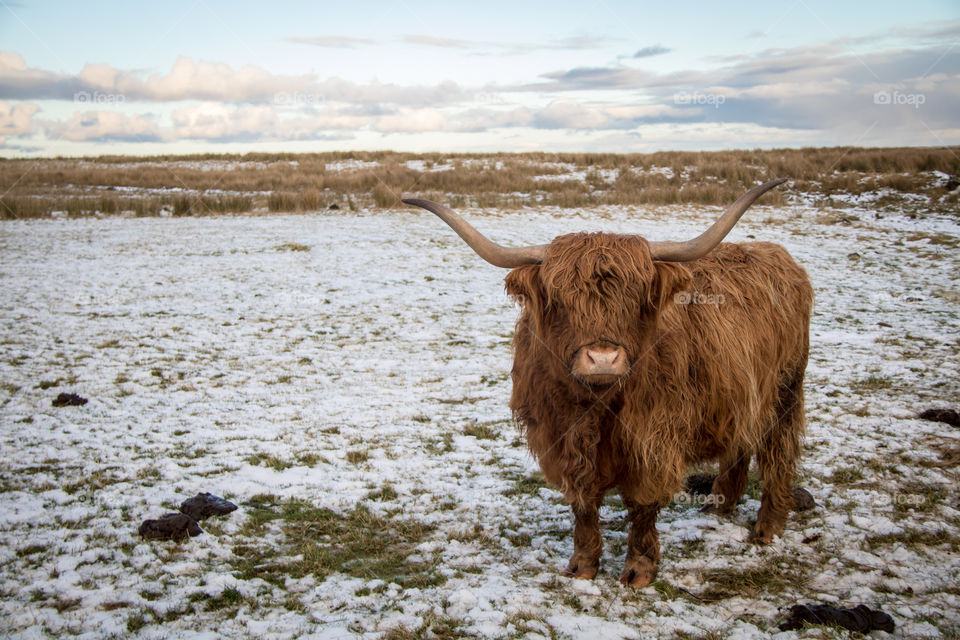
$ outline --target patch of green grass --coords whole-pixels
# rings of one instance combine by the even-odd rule
[[[495,423],[484,423],[472,422],[464,428],[464,434],[468,436],[472,436],[478,439],[496,439],[498,434],[490,425]]]
[[[677,557],[692,558],[702,555],[706,547],[705,541],[701,538],[697,538],[690,540],[682,540],[677,546],[677,550],[675,553]]]
[[[391,484],[385,484],[385,485],[376,490],[372,491],[367,494],[366,498],[370,500],[383,501],[389,501],[394,500],[399,496]]]
[[[427,442],[425,446],[426,451],[435,455],[439,455],[454,451],[453,436],[449,433],[443,433],[439,440],[433,439]]]
[[[79,597],[72,597],[60,596],[52,603],[52,607],[60,613],[78,608],[83,599]]]
[[[369,460],[370,454],[368,450],[354,449],[356,450],[351,450],[346,453],[346,458],[349,463],[356,465],[361,464]]]
[[[131,633],[135,633],[150,623],[146,615],[142,612],[131,615],[127,618],[126,627],[127,631]]]
[[[303,252],[310,251],[310,247],[306,245],[294,242],[289,242],[277,246],[276,250],[280,251],[284,251]]]
[[[264,466],[272,469],[276,471],[280,471],[296,466],[294,462],[284,460],[272,454],[262,453],[259,452],[245,457],[244,461],[254,466]]]
[[[711,584],[697,596],[703,600],[720,600],[738,596],[742,597],[755,598],[762,594],[780,593],[788,589],[801,589],[808,579],[804,567],[797,563],[796,558],[783,556],[769,559],[759,566],[745,568],[737,566],[709,570],[703,573],[703,581]]]
[[[437,615],[433,613],[427,613],[419,627],[415,629],[402,625],[388,629],[381,640],[420,640],[424,638],[430,638],[436,640],[457,640],[463,638],[475,638],[475,634],[469,634],[459,630],[462,621],[443,615]]]
[[[881,546],[900,543],[909,548],[924,546],[938,547],[946,544],[954,552],[960,551],[960,536],[946,530],[935,532],[909,530],[905,532],[881,534],[869,536],[865,539],[871,550]]]
[[[540,489],[549,487],[541,472],[535,472],[529,475],[525,475],[514,474],[510,479],[514,483],[512,487],[503,492],[505,496],[527,495],[534,496],[538,494]]]
[[[299,454],[297,457],[298,464],[305,466],[311,467],[315,465],[319,462],[328,462],[325,458],[314,453],[308,453]]]
[[[676,631],[672,637],[675,640],[721,640],[726,637],[726,636],[719,632],[690,633],[683,631]]]
[[[852,382],[851,386],[854,390],[861,391],[877,391],[891,388],[893,385],[893,380],[888,377],[872,374],[866,378]]]
[[[434,529],[433,525],[426,525],[413,520],[377,516],[361,505],[346,513],[339,513],[295,499],[273,504],[259,504],[251,500],[248,510],[249,517],[241,532],[244,537],[260,540],[268,536],[274,541],[268,547],[241,543],[234,548],[234,564],[240,576],[245,579],[257,577],[281,586],[287,577],[300,578],[311,574],[322,579],[335,571],[369,580],[379,579],[400,584],[405,587],[427,587],[442,584],[446,578],[435,572],[432,564],[410,563],[405,560]]]
[[[16,555],[22,558],[31,555],[43,552],[48,548],[44,545],[37,544],[33,544],[17,549]]]
[[[144,467],[138,470],[136,475],[137,479],[142,480],[154,480],[159,479],[162,475],[161,471],[155,467],[149,466],[151,467]]]
[[[483,545],[491,543],[491,539],[481,524],[475,523],[469,528],[448,535],[450,540],[455,540],[463,543],[474,542]]]
[[[847,467],[839,467],[833,471],[829,479],[832,484],[851,484],[860,481],[864,479],[864,475],[862,471],[859,467],[849,466]]]
[[[191,595],[189,599],[192,602],[203,603],[205,610],[209,611],[232,610],[237,610],[243,604],[249,604],[255,606],[255,602],[243,596],[236,588],[231,587],[224,589],[218,596],[211,596],[202,592],[197,592]]]
[[[114,469],[106,468],[100,468],[88,473],[84,473],[83,477],[77,481],[65,483],[62,490],[71,495],[81,492],[94,492],[108,486],[126,481],[126,478],[114,473]]]
[[[685,595],[679,588],[663,580],[657,580],[652,585],[655,590],[665,599],[671,600],[681,598]]]

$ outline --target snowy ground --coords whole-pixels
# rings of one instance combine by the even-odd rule
[[[896,637],[956,637],[960,622],[959,431],[913,418],[924,407],[956,406],[960,389],[960,294],[957,283],[960,224],[942,218],[883,217],[856,208],[837,215],[811,209],[751,209],[730,238],[781,241],[808,270],[818,293],[808,380],[808,439],[799,483],[812,493],[820,507],[791,517],[784,539],[762,549],[744,542],[759,503],[755,485],[730,519],[706,515],[681,499],[660,514],[663,559],[657,583],[636,593],[617,582],[625,550],[622,503],[611,495],[602,513],[606,546],[601,575],[592,583],[557,577],[572,550],[571,518],[558,493],[544,486],[508,415],[510,342],[516,311],[501,290],[504,273],[480,261],[435,216],[419,212],[189,219],[90,219],[0,223],[0,634],[5,637],[282,638],[690,638],[847,637],[829,629],[778,633],[779,610],[801,601],[879,607],[896,618]],[[523,211],[501,215],[468,212],[480,228],[504,243],[543,242],[561,232],[595,229],[641,232],[657,240],[692,236],[717,210],[680,208]],[[142,519],[160,516],[200,490],[214,492],[242,505],[233,515],[201,522],[207,533],[182,543],[142,541],[136,531]],[[59,392],[75,392],[91,400],[85,407],[51,407]]]

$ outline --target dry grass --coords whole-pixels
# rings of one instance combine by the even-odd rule
[[[954,176],[960,174],[960,148],[861,149],[837,148],[635,154],[416,154],[389,152],[352,152],[313,154],[270,154],[133,157],[108,156],[76,159],[0,160],[0,216],[7,218],[42,217],[58,211],[70,217],[97,214],[156,215],[206,215],[249,212],[305,212],[333,207],[351,211],[361,207],[400,207],[399,198],[412,195],[440,200],[450,204],[506,208],[534,205],[580,206],[695,203],[715,205],[729,203],[750,186],[773,177],[790,177],[794,192],[809,194],[819,205],[830,208],[846,206],[833,195],[874,193],[877,208],[919,206],[911,197],[920,194],[929,207],[956,212],[960,207],[960,191],[949,191],[931,172],[938,171]],[[764,196],[767,204],[785,204],[784,189]]]

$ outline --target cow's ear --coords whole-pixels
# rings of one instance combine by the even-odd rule
[[[515,268],[509,272],[505,279],[505,288],[507,293],[524,308],[539,307],[540,303],[544,297],[539,265],[533,264]]]
[[[692,279],[692,275],[689,269],[681,263],[654,261],[656,273],[655,283],[651,290],[651,300],[657,309],[663,309],[665,305],[673,304],[675,296],[689,291]]]

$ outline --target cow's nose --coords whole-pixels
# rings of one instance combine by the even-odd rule
[[[619,361],[622,354],[621,350],[617,348],[610,350],[591,349],[589,347],[586,352],[590,367],[594,369],[606,371],[614,369],[614,365]]]
[[[597,342],[582,347],[575,356],[572,368],[573,374],[587,382],[608,383],[629,372],[629,359],[621,346],[604,342]]]

